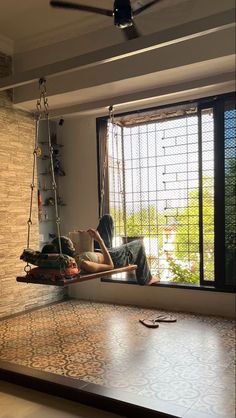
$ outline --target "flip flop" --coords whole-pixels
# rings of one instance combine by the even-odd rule
[[[163,322],[172,323],[177,321],[178,320],[174,317],[166,315],[158,315],[155,319],[156,322]]]
[[[158,328],[159,326],[158,322],[160,322],[173,323],[177,321],[177,319],[171,316],[165,315],[160,315],[153,319],[140,319],[139,322],[146,326],[150,328]]]
[[[152,328],[158,328],[159,326],[159,325],[156,321],[155,319],[145,319],[141,320],[141,319],[138,321],[147,327]]]

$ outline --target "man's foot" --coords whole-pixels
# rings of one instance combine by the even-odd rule
[[[147,282],[147,285],[152,285],[160,282],[160,278],[158,277],[152,276],[154,277],[150,277],[152,278]]]

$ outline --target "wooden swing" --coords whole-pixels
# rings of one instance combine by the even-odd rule
[[[25,272],[25,276],[19,276],[15,278],[17,282],[32,284],[37,284],[58,286],[65,287],[69,285],[94,279],[108,277],[115,274],[127,272],[127,273],[135,271],[138,267],[135,265],[128,265],[128,266],[95,273],[81,273],[80,269],[66,268],[62,265],[66,256],[62,254],[61,236],[60,229],[60,221],[58,207],[57,185],[55,180],[55,176],[53,160],[53,148],[51,143],[50,126],[48,107],[48,100],[46,96],[46,79],[39,79],[40,98],[37,101],[37,111],[35,119],[35,142],[33,154],[33,170],[31,188],[29,218],[27,222],[28,227],[27,242],[27,250],[31,251],[30,248],[30,231],[32,223],[32,217],[33,195],[35,187],[35,175],[37,163],[36,164],[37,158],[40,154],[40,149],[38,145],[39,127],[39,122],[43,115],[47,121],[48,137],[48,145],[50,166],[50,170],[52,177],[52,190],[54,191],[55,213],[59,250],[58,261],[59,259],[58,267],[52,269],[45,267],[38,267],[32,268],[29,260],[26,261]],[[111,123],[113,123],[112,106],[109,110]],[[59,263],[61,259],[62,264]]]
[[[83,274],[79,273],[73,276],[69,277],[65,276],[59,272],[60,276],[59,278],[54,280],[49,278],[45,278],[39,275],[38,277],[30,275],[30,272],[25,275],[27,276],[17,277],[16,279],[18,282],[38,284],[49,285],[60,286],[65,287],[72,284],[86,281],[99,278],[103,278],[108,277],[115,274],[127,272],[127,273],[135,271],[137,267],[136,265],[130,265],[125,267],[104,271],[97,273]]]

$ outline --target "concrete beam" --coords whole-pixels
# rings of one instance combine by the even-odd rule
[[[203,97],[212,94],[212,88],[218,89],[218,94],[224,92],[230,92],[234,90],[235,86],[235,73],[233,72],[218,75],[176,84],[171,84],[171,85],[134,93],[111,97],[97,101],[93,101],[81,104],[58,108],[50,110],[50,117],[54,118],[73,114],[106,113],[108,114],[108,109],[111,105],[115,107],[121,108],[134,105],[135,107],[140,106],[146,106],[147,100],[150,102],[161,98],[165,96],[170,96],[175,97],[177,93],[195,92],[195,98],[200,97],[196,93]],[[207,89],[211,91],[209,94]]]
[[[85,54],[26,71],[0,80],[0,91],[19,86],[29,84],[38,80],[43,77],[49,78],[59,74],[69,73],[82,68],[89,68],[96,65],[123,59],[132,56],[183,41],[235,26],[235,13],[234,8],[226,11],[199,19],[155,33],[125,42],[118,45],[105,48]]]
[[[47,84],[47,93],[50,98],[50,103],[52,107],[57,106],[61,106],[64,101],[65,107],[68,100],[68,94],[72,93],[71,99],[75,102],[75,93],[77,96],[77,101],[88,101],[88,98],[84,96],[85,89],[90,89],[89,95],[95,98],[97,90],[100,86],[104,86],[104,91],[99,93],[106,97],[106,84],[108,91],[120,82],[124,83],[119,85],[118,94],[127,93],[133,90],[144,90],[159,86],[162,82],[162,73],[171,69],[175,70],[164,83],[170,83],[172,78],[174,83],[177,82],[176,75],[182,67],[189,67],[190,65],[205,62],[205,66],[201,68],[201,72],[198,78],[203,77],[202,70],[205,76],[209,76],[211,71],[214,76],[217,67],[212,66],[211,60],[217,62],[218,72],[228,72],[233,71],[235,61],[233,57],[235,52],[234,32],[234,28],[229,28],[219,32],[212,33],[207,36],[202,36],[155,50],[150,51],[130,57],[118,62],[117,61],[95,66],[91,68],[78,70],[69,74],[58,75],[50,79]],[[21,86],[14,89],[14,104],[24,105],[25,102],[33,101],[35,102],[39,95],[37,82],[32,84]],[[193,78],[197,76],[189,69],[190,73],[189,75],[184,68],[183,73],[183,78],[189,77]],[[232,56],[230,66],[228,57]],[[149,78],[152,78],[152,87],[150,84]],[[31,108],[36,107],[33,102]]]

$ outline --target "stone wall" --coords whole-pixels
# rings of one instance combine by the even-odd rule
[[[64,298],[64,289],[48,286],[24,284],[16,282],[16,276],[24,274],[24,263],[18,258],[26,246],[27,240],[27,221],[29,217],[30,189],[32,175],[33,155],[33,151],[35,135],[35,124],[32,116],[25,112],[13,108],[11,101],[11,92],[0,92],[0,317],[6,316],[44,305]],[[38,249],[39,242],[37,204],[37,192],[35,188],[35,195],[33,205],[33,212],[32,219],[33,221],[30,244],[31,248]],[[11,65],[11,59],[0,53],[0,78],[9,74]]]

